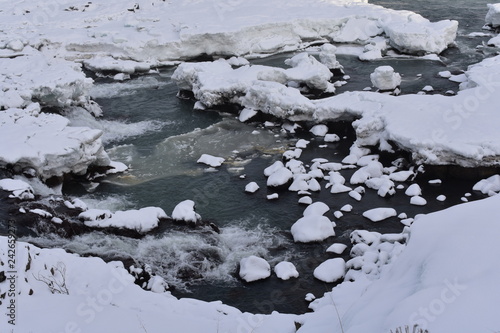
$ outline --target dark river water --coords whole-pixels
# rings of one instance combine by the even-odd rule
[[[267,189],[263,169],[281,157],[282,152],[299,138],[312,140],[300,159],[308,164],[313,158],[322,157],[338,163],[347,155],[355,136],[349,123],[331,124],[331,131],[343,138],[340,142],[327,144],[304,133],[293,136],[255,124],[240,124],[232,115],[214,111],[193,110],[194,101],[176,98],[177,88],[170,80],[173,68],[156,74],[144,76],[122,83],[98,80],[93,95],[104,111],[104,119],[96,120],[75,115],[69,115],[74,124],[102,128],[105,132],[104,140],[111,157],[132,167],[126,177],[109,178],[90,193],[78,182],[64,183],[63,195],[82,198],[90,207],[120,210],[153,206],[162,207],[169,215],[177,203],[186,199],[194,200],[199,214],[206,220],[218,225],[222,233],[217,234],[208,229],[162,225],[150,235],[140,239],[97,232],[86,233],[69,239],[39,231],[27,230],[23,239],[46,247],[60,247],[85,255],[97,255],[106,259],[129,258],[143,264],[148,264],[173,287],[173,294],[179,297],[191,297],[209,301],[220,300],[244,311],[267,313],[273,311],[299,313],[307,312],[306,292],[320,296],[334,286],[313,279],[312,271],[322,262],[334,256],[325,252],[326,248],[337,241],[349,245],[349,232],[359,229],[389,233],[402,232],[403,226],[396,217],[375,224],[360,216],[365,210],[377,207],[392,207],[410,217],[439,210],[460,203],[477,179],[444,178],[441,185],[430,185],[425,173],[417,178],[428,204],[424,206],[412,206],[402,190],[390,198],[382,198],[369,189],[360,203],[345,194],[332,195],[326,190],[312,194],[313,201],[323,201],[331,207],[328,217],[337,223],[336,236],[319,243],[309,244],[295,244],[290,233],[290,226],[303,215],[304,206],[297,204],[298,194],[279,190],[279,200],[269,201],[265,195],[276,192]],[[487,38],[468,38],[466,34],[482,30],[487,1],[396,1],[370,1],[388,8],[413,10],[432,20],[459,19],[460,27],[457,47],[444,51],[441,62],[411,58],[391,58],[363,63],[351,56],[337,56],[351,80],[337,92],[362,89],[370,85],[369,75],[376,67],[389,64],[403,75],[402,93],[416,93],[426,85],[432,85],[437,93],[458,89],[458,84],[437,77],[437,73],[444,70],[459,71],[493,53],[493,49],[475,49]],[[282,260],[289,260],[295,264],[300,274],[298,279],[282,281],[275,277],[253,283],[244,283],[237,278],[238,260],[249,255],[258,255],[267,259],[272,266]],[[228,162],[216,172],[208,172],[195,161],[204,152],[228,158]],[[283,66],[283,61],[292,55],[284,54],[254,61],[260,64]],[[354,210],[338,220],[331,214],[346,204],[353,204]],[[260,190],[254,194],[246,194],[243,189],[250,180],[260,184]],[[0,218],[3,222],[12,217],[3,198]],[[448,196],[445,202],[434,200],[440,193]],[[407,155],[401,153],[386,157],[388,161]],[[347,180],[354,171],[345,169],[342,174]],[[468,200],[483,198],[473,193]],[[349,260],[348,249],[342,257]],[[252,134],[257,129],[260,135]]]

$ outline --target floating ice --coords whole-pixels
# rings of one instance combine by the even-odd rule
[[[224,163],[225,159],[221,157],[217,157],[207,154],[202,154],[202,155],[197,161],[197,163],[202,163],[212,167],[218,167],[222,165]]]
[[[401,83],[401,77],[397,72],[396,74],[391,66],[381,66],[376,68],[374,72],[370,76],[371,81],[373,86],[381,90],[393,90],[398,87]]]

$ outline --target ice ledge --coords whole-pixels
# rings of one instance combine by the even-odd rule
[[[12,108],[5,111],[0,111],[0,142],[10,143],[0,146],[0,168],[15,165],[21,168],[33,168],[41,179],[47,179],[54,176],[62,176],[68,173],[80,174],[85,173],[90,165],[107,166],[111,163],[108,156],[104,150],[100,139],[101,131],[83,127],[70,127],[68,119],[56,114],[48,114],[40,112],[40,104],[34,103],[23,109]]]

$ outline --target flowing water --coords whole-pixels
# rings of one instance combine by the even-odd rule
[[[92,254],[108,259],[131,259],[148,264],[173,287],[173,294],[180,297],[192,297],[210,301],[219,300],[245,311],[268,313],[272,311],[299,313],[307,311],[306,293],[311,292],[319,297],[333,286],[313,279],[312,270],[331,256],[324,250],[334,242],[349,244],[349,233],[357,228],[381,232],[400,232],[404,227],[396,217],[375,224],[361,217],[362,212],[371,208],[389,206],[410,216],[435,211],[460,203],[465,193],[471,191],[475,180],[443,179],[442,185],[429,185],[425,175],[417,179],[429,203],[422,207],[409,205],[409,199],[400,191],[392,198],[381,198],[373,191],[368,191],[359,203],[345,195],[333,195],[324,190],[312,195],[314,201],[324,201],[332,208],[328,215],[333,222],[332,212],[349,203],[354,206],[354,210],[337,221],[336,236],[323,242],[312,244],[295,244],[289,231],[292,224],[301,217],[304,207],[297,204],[297,193],[279,191],[279,200],[268,201],[266,195],[275,192],[267,189],[263,169],[279,158],[285,149],[299,138],[312,140],[300,159],[306,162],[320,156],[339,163],[347,153],[355,137],[349,123],[333,124],[331,130],[343,137],[340,142],[327,144],[304,133],[294,136],[283,134],[279,129],[265,128],[258,124],[241,124],[232,115],[220,112],[193,110],[194,101],[176,98],[177,88],[170,79],[172,69],[140,77],[124,82],[99,79],[92,95],[103,108],[105,116],[97,120],[76,112],[67,115],[74,124],[102,129],[105,133],[103,139],[111,158],[129,165],[130,171],[126,174],[107,178],[89,194],[87,184],[76,182],[64,183],[63,190],[64,195],[82,198],[90,207],[120,210],[152,206],[162,207],[169,215],[177,203],[186,199],[195,200],[198,214],[219,226],[220,234],[207,227],[191,228],[165,223],[149,235],[139,239],[96,231],[75,236],[69,239],[46,233],[26,232],[24,239],[46,247],[60,247],[85,255]],[[398,57],[362,63],[353,56],[338,56],[351,80],[337,91],[360,90],[370,85],[369,75],[377,66],[389,64],[403,75],[402,93],[415,93],[426,85],[432,85],[437,93],[458,89],[458,84],[437,77],[437,72],[445,70],[458,71],[496,51],[489,48],[476,49],[486,38],[467,38],[469,32],[481,31],[486,11],[486,1],[395,1],[370,1],[389,8],[414,10],[434,21],[447,18],[459,20],[461,24],[457,47],[444,52],[440,61]],[[283,282],[274,276],[269,279],[249,284],[241,282],[236,276],[239,259],[249,255],[256,255],[266,258],[272,266],[282,260],[291,260],[297,267],[301,277]],[[225,157],[229,161],[216,171],[195,163],[202,153]],[[253,61],[261,64],[281,66],[290,53]],[[251,195],[244,193],[244,187],[250,180],[260,184],[260,191]],[[443,193],[449,198],[443,203],[432,199]],[[1,221],[11,217],[1,208]],[[354,170],[344,170],[344,176],[348,179]],[[481,197],[473,193],[469,200]],[[342,257],[349,259],[348,251]]]

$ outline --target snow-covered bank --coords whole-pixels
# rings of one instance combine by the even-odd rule
[[[466,167],[483,166],[496,166],[500,164],[500,119],[497,115],[498,98],[500,90],[500,82],[497,75],[500,71],[500,55],[471,66],[465,73],[466,80],[459,86],[462,90],[454,96],[432,95],[412,95],[395,96],[363,91],[347,92],[328,98],[312,100],[301,94],[283,74],[283,70],[256,66],[245,66],[234,70],[224,61],[220,61],[181,65],[175,73],[173,77],[182,89],[191,89],[197,98],[211,106],[226,102],[238,103],[246,110],[258,111],[280,118],[292,121],[304,121],[326,122],[347,119],[356,120],[353,124],[356,131],[358,146],[377,146],[382,150],[392,151],[395,147],[412,152],[415,162],[440,165],[445,164],[453,164]],[[314,75],[303,73],[301,77],[308,78]],[[303,71],[315,71],[306,66]],[[225,75],[221,76],[221,66]],[[190,82],[189,86],[183,82]]]
[[[418,218],[409,230],[407,246],[402,245],[407,235],[382,235],[365,231],[352,232],[351,239],[355,245],[351,252],[354,258],[346,263],[346,281],[310,305],[314,312],[302,315],[251,315],[217,302],[205,302],[188,299],[178,300],[160,288],[161,282],[154,279],[156,293],[143,290],[133,283],[134,279],[118,262],[105,263],[99,258],[83,258],[55,249],[43,249],[21,242],[17,243],[16,258],[17,281],[15,298],[11,296],[0,306],[5,313],[11,299],[15,299],[17,314],[16,329],[22,331],[53,332],[75,327],[84,332],[93,332],[108,329],[124,332],[138,332],[143,327],[149,332],[175,332],[181,329],[190,332],[295,332],[299,322],[299,333],[341,331],[339,320],[345,332],[387,332],[398,327],[418,325],[432,332],[490,332],[500,327],[496,305],[500,294],[496,283],[500,277],[498,266],[488,259],[477,260],[478,255],[488,256],[500,251],[497,240],[500,235],[497,210],[500,196],[496,195],[491,198],[458,206]],[[8,263],[7,238],[1,237],[0,261]],[[11,276],[1,266],[6,278],[0,284],[2,293],[10,288]],[[59,286],[52,292],[47,284],[50,280],[59,282]],[[339,314],[339,319],[335,315],[334,301]],[[472,220],[477,228],[469,227]]]
[[[273,2],[272,9],[265,0],[215,3],[208,1],[191,1],[175,2],[137,0],[135,4],[125,4],[120,1],[91,1],[80,0],[75,2],[57,1],[48,4],[43,1],[32,1],[19,4],[5,4],[0,13],[0,29],[3,33],[1,46],[7,46],[20,51],[23,44],[28,44],[61,57],[83,61],[87,67],[93,70],[112,70],[129,73],[147,70],[151,67],[204,55],[254,55],[296,50],[317,41],[330,41],[344,43],[370,44],[374,36],[386,35],[392,46],[404,52],[417,53],[439,53],[455,41],[457,22],[446,20],[434,24],[417,14],[407,11],[395,11],[368,4],[366,0],[339,0],[326,2],[317,0]]]
[[[408,244],[396,260],[390,261],[390,265],[382,271],[379,279],[371,283],[366,279],[359,279],[354,282],[344,282],[312,305],[315,311],[298,332],[331,332],[340,329],[339,321],[332,319],[333,301],[339,311],[344,332],[388,332],[397,328],[416,325],[431,332],[487,332],[499,330],[500,322],[496,312],[500,290],[497,282],[500,277],[500,269],[491,259],[500,249],[497,239],[500,235],[500,227],[497,208],[500,202],[500,196],[496,195],[488,199],[457,206],[418,218],[411,227]]]

